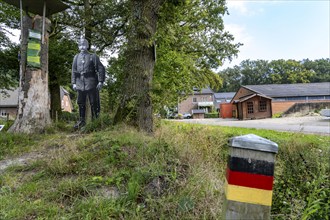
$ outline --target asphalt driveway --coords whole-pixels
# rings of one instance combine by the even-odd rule
[[[311,134],[330,135],[330,117],[314,116],[305,116],[303,117],[293,117],[277,118],[273,118],[250,120],[224,119],[219,118],[213,119],[185,119],[180,121],[187,123],[191,123],[213,125],[250,128],[263,129],[282,131],[297,132]]]

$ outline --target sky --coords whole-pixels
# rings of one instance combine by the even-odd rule
[[[226,61],[219,70],[238,65],[244,60],[248,59],[252,60],[256,60],[260,59],[265,60],[290,59],[299,60],[308,59],[312,60],[330,57],[330,0],[227,0],[227,4],[229,15],[224,16],[225,29],[234,35],[236,44],[238,42],[245,44],[239,48],[240,51],[237,58],[234,58],[232,62]],[[15,31],[15,36],[11,39],[19,43],[19,31]]]
[[[291,59],[298,60],[308,59],[312,60],[330,57],[330,0],[227,0],[227,4],[229,15],[224,16],[225,29],[235,36],[235,41],[245,44],[240,47],[238,57],[234,58],[232,62],[226,61],[221,69],[241,64],[240,62],[247,59],[254,60],[262,59],[263,60]]]

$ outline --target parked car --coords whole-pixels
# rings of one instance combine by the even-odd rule
[[[183,118],[186,119],[191,119],[192,117],[193,116],[189,113],[183,113]]]
[[[169,114],[168,114],[167,118],[172,119],[174,119],[178,118],[178,113],[171,113]]]

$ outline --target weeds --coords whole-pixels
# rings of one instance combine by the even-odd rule
[[[11,134],[2,135],[5,145],[0,147],[1,152],[6,156],[13,156],[37,150],[43,157],[37,157],[25,164],[12,166],[3,171],[0,176],[0,219],[172,219],[221,219],[223,198],[223,187],[228,149],[227,142],[230,137],[252,133],[278,143],[280,151],[276,157],[275,178],[272,212],[272,219],[328,219],[330,206],[329,201],[329,149],[328,145],[329,137],[257,130],[194,125],[166,122],[161,122],[154,136],[144,135],[129,127],[123,125],[114,127],[105,117],[99,121],[91,122],[90,127],[86,126],[85,130],[72,133],[70,125],[57,125],[44,134],[35,136],[18,136]]]

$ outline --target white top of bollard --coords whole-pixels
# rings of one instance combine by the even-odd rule
[[[275,143],[269,140],[253,134],[249,134],[247,135],[239,136],[231,138],[229,141],[229,145],[232,147],[238,148],[249,149],[259,151],[269,152],[276,153],[278,152],[278,145]]]

